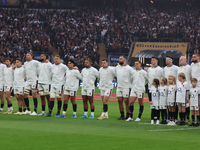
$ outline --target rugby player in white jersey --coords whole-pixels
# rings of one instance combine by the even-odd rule
[[[1,63],[0,64],[0,94],[1,104],[0,113],[4,112],[3,111],[4,103],[5,102],[4,97],[4,67],[7,66]]]
[[[193,54],[192,59],[191,69],[192,71],[192,78],[196,78],[198,80],[197,85],[198,88],[200,88],[200,66],[199,57],[200,59],[199,54]]]
[[[52,78],[50,94],[50,100],[49,113],[45,116],[48,117],[52,116],[52,112],[54,105],[55,97],[57,97],[58,105],[58,111],[55,117],[59,117],[62,104],[61,97],[62,97],[64,81],[64,78],[66,71],[68,68],[67,66],[59,62],[61,61],[59,54],[58,56],[57,54],[54,58],[54,63],[56,64],[53,64],[52,69]]]
[[[11,93],[13,89],[13,88],[14,72],[11,65],[11,60],[10,58],[6,58],[5,60],[5,64],[6,66],[4,68],[4,90],[8,106],[8,111],[3,113],[6,114],[12,114],[13,112],[12,102],[10,97],[11,95]]]
[[[131,90],[131,86],[133,75],[132,77],[133,69],[133,68],[126,64],[126,57],[124,56],[120,56],[119,59],[119,65],[115,67],[115,72],[117,79],[117,91],[116,93],[118,101],[120,113],[122,115],[117,119],[120,120],[124,120],[129,118],[129,112],[130,114],[129,107],[129,98]],[[125,119],[124,112],[124,108],[123,101],[125,102],[126,108],[126,117]]]
[[[130,117],[125,121],[132,121],[133,119],[134,103],[138,97],[139,105],[140,105],[138,119],[137,117],[135,121],[141,121],[141,116],[143,112],[144,107],[143,103],[143,99],[145,90],[145,86],[147,82],[147,72],[142,69],[141,68],[141,62],[137,60],[136,62],[135,60],[135,71],[134,69],[132,76],[133,74],[133,79],[131,92],[130,96],[129,101]]]
[[[27,109],[23,114],[37,115],[37,103],[38,105],[37,97],[37,93],[38,79],[37,75],[38,77],[38,68],[39,62],[35,60],[33,60],[33,54],[29,52],[26,55],[26,62],[24,64],[26,79],[24,94],[24,101],[27,107]],[[34,111],[31,113],[29,106],[29,101],[28,96],[31,91],[32,93],[34,105]]]
[[[166,65],[168,65],[164,67],[164,76],[167,80],[170,74],[171,75],[172,75],[176,77],[177,80],[177,78],[178,66],[174,65],[173,62],[173,57],[169,56],[166,56]]]
[[[59,116],[59,118],[64,118],[66,116],[66,112],[68,107],[68,102],[71,97],[71,101],[73,109],[73,113],[72,118],[77,118],[76,113],[77,109],[77,105],[75,99],[76,101],[76,93],[78,89],[79,85],[79,80],[82,80],[82,77],[79,71],[75,69],[74,68],[75,63],[74,60],[70,59],[68,62],[68,66],[69,70],[66,71],[66,79],[64,89],[64,100],[63,111],[62,115]]]
[[[46,56],[45,54],[41,54],[40,59],[40,61],[38,69],[39,74],[38,85],[38,90],[41,98],[42,104],[42,112],[37,116],[44,116],[46,115],[45,110],[46,101],[45,100],[46,96],[49,96],[50,94],[50,90],[52,74],[52,64],[50,63],[46,63]]]
[[[22,112],[22,108],[24,101],[24,96],[23,98],[25,83],[24,78],[25,80],[25,70],[23,66],[22,65],[22,60],[21,58],[17,58],[16,61],[16,67],[14,71],[14,83],[13,81],[14,85],[13,83],[14,93],[16,98],[18,102],[18,107],[19,109],[17,113],[13,113],[16,115],[20,115],[24,114]]]
[[[99,89],[101,90],[101,94],[103,105],[103,111],[101,115],[98,119],[99,120],[106,119],[110,118],[108,116],[108,102],[110,95],[111,97],[113,87],[113,83],[112,82],[115,76],[115,69],[114,67],[110,67],[108,63],[107,59],[103,59],[105,60],[102,60],[102,66],[99,71],[100,76]]]
[[[81,117],[79,118],[88,118],[88,102],[89,100],[91,111],[91,117],[90,115],[89,119],[94,119],[94,111],[95,107],[94,104],[93,99],[95,88],[94,83],[96,79],[97,78],[99,77],[99,73],[98,70],[91,66],[91,62],[92,63],[90,58],[86,58],[85,61],[85,67],[82,71],[81,74],[83,79],[82,82],[83,80],[82,91],[82,95],[84,107],[84,115]]]
[[[187,83],[189,84],[190,87],[191,85],[191,80],[190,82],[191,75],[192,69],[191,71],[191,66],[187,64],[187,60],[186,57],[182,56],[179,58],[179,67],[177,73],[177,75],[182,72],[183,73],[185,74]],[[190,112],[190,108],[189,103],[186,103],[186,117],[188,120],[189,122],[190,118],[189,120]],[[177,78],[177,85],[180,84],[181,84],[179,80]]]

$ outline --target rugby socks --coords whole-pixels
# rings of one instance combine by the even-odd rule
[[[1,108],[3,109],[4,105],[5,104],[1,104]]]
[[[42,105],[42,111],[45,112],[45,105]]]
[[[168,112],[168,118],[171,122],[172,120],[172,114],[171,116],[172,112]]]
[[[37,98],[33,98],[34,104],[34,110],[37,114],[37,107],[38,103]]]
[[[166,109],[162,110],[164,111],[164,116],[166,121],[168,119],[167,116],[167,110]]]
[[[187,113],[183,112],[182,114],[183,120],[184,123],[185,121],[185,114]]]
[[[84,115],[88,116],[88,109],[84,109]]]
[[[91,116],[94,116],[94,109],[91,109]]]
[[[128,120],[129,116],[130,113],[126,113],[126,117]]]
[[[24,108],[23,111],[24,112],[27,110]]]
[[[153,109],[151,111],[151,120],[154,120],[154,118],[156,115],[156,111],[157,110]]]
[[[77,104],[74,104],[73,107],[73,115],[76,115],[77,108]]]
[[[66,111],[68,107],[68,104],[64,104],[63,107],[63,115],[66,115]]]
[[[199,123],[200,121],[200,115],[198,115],[197,118],[197,123]]]
[[[106,112],[108,111],[108,105],[107,104],[103,104],[103,111]]]
[[[54,105],[54,101],[50,101],[49,112],[51,115],[52,113],[52,112]]]
[[[141,118],[143,112],[144,106],[140,106],[138,118],[142,119]]]
[[[19,108],[19,112],[22,112],[22,108]]]
[[[124,111],[122,111],[120,113],[122,118],[123,116],[124,118]]]
[[[60,101],[62,100],[58,101],[58,112],[56,113],[60,114],[61,107],[62,105],[62,101]]]
[[[175,112],[171,112],[171,120],[174,121],[175,121],[174,115],[175,117]]]
[[[29,99],[28,98],[24,98],[24,101],[28,111],[30,111],[29,104]]]
[[[189,121],[190,110],[190,107],[187,107],[186,110],[186,116]]]
[[[182,114],[183,113],[179,112],[180,121],[182,122],[183,121],[182,118]]]
[[[195,119],[195,115],[192,115],[192,123],[194,123]]]
[[[158,120],[160,119],[160,110],[156,110],[157,121]]]
[[[8,104],[8,111],[13,111],[13,109],[12,104]]]
[[[162,121],[164,121],[164,110],[162,108],[161,113]]]
[[[133,118],[133,114],[134,106],[132,105],[133,106],[129,106],[130,113],[130,117]]]

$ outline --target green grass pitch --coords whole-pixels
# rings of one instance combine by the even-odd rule
[[[149,121],[150,119],[150,110],[149,103],[145,103],[141,122],[134,122],[136,121],[128,122],[117,120],[120,115],[117,102],[110,101],[108,104],[109,119],[105,120],[97,120],[102,110],[102,101],[95,101],[95,119],[91,120],[87,119],[79,119],[79,117],[83,115],[83,106],[81,100],[77,100],[77,114],[78,118],[74,119],[71,118],[72,114],[72,106],[70,101],[69,104],[66,118],[44,117],[32,116],[26,115],[22,116],[16,115],[0,114],[0,150],[16,150],[21,149],[32,150],[43,149],[54,150],[58,149],[75,150],[116,150],[133,149],[138,150],[144,149],[153,150],[168,149],[166,150],[200,149],[200,128],[191,127],[183,126],[185,127],[161,125],[151,125]],[[139,110],[138,103],[135,102],[134,119],[136,119]],[[16,98],[12,98],[15,113],[18,110]],[[41,113],[41,106],[40,99],[38,99],[38,113]],[[57,103],[55,103],[53,114],[55,116],[57,109]],[[30,107],[33,112],[33,100],[30,98]],[[7,111],[7,104],[5,104],[4,111]],[[99,92],[96,88],[96,93]],[[113,94],[116,90],[115,88]]]

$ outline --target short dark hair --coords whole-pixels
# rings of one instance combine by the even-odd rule
[[[29,52],[26,54],[30,54],[33,58],[33,53]]]
[[[101,60],[104,61],[108,62],[108,60],[106,59]]]
[[[60,55],[55,55],[54,59],[56,57],[60,58]]]
[[[86,58],[85,61],[87,61],[92,62],[90,58]]]
[[[134,62],[140,62],[138,63],[142,64],[141,61],[137,60]]]
[[[17,60],[21,62],[22,62],[22,59],[20,58],[16,58],[16,62]]]
[[[49,59],[49,55],[48,54],[44,54],[46,57],[46,59]]]
[[[198,57],[199,57],[199,54],[197,53],[192,54],[195,55]]]
[[[72,59],[71,59],[67,62],[70,62],[74,64],[75,66],[75,61]]]
[[[155,82],[156,88],[160,85],[159,79],[155,78],[154,77],[153,82]]]
[[[125,55],[121,55],[120,57],[124,57],[126,60],[126,56]]]
[[[6,60],[4,61],[9,60],[11,63],[11,58],[8,57],[4,59]]]
[[[167,59],[167,57],[172,59],[173,60],[175,59],[171,56],[166,56]]]
[[[158,57],[154,56],[150,58],[153,59],[153,58],[157,60],[158,62]]]

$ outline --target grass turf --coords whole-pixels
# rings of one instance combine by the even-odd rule
[[[98,120],[96,119],[101,114],[102,108],[102,101],[95,101],[95,119],[92,120],[86,119],[79,119],[79,117],[83,115],[83,106],[81,100],[77,100],[77,114],[78,118],[74,119],[71,118],[72,114],[72,106],[69,101],[69,105],[66,118],[44,117],[32,116],[26,115],[22,116],[8,115],[0,114],[0,147],[2,150],[7,149],[15,150],[16,149],[55,149],[61,149],[74,150],[78,149],[83,150],[98,150],[102,149],[106,150],[123,149],[150,149],[154,150],[161,149],[170,149],[174,150],[185,149],[198,149],[200,146],[199,138],[200,128],[159,125],[151,125],[149,121],[150,119],[150,113],[149,104],[145,103],[141,122],[134,122],[136,121],[127,122],[116,119],[120,116],[117,102],[110,101],[108,104],[109,110],[109,119],[105,120]],[[139,106],[136,102],[134,113],[134,119],[138,116]],[[14,110],[16,113],[18,109],[16,99],[12,98],[13,102]],[[38,113],[41,113],[41,104],[38,98]],[[57,109],[57,103],[55,103],[53,114],[55,116]],[[33,109],[33,100],[30,98],[30,105],[32,111]],[[96,89],[95,93],[99,93],[99,89]],[[5,103],[5,105],[4,112],[7,108]],[[115,88],[113,94],[116,90]]]

